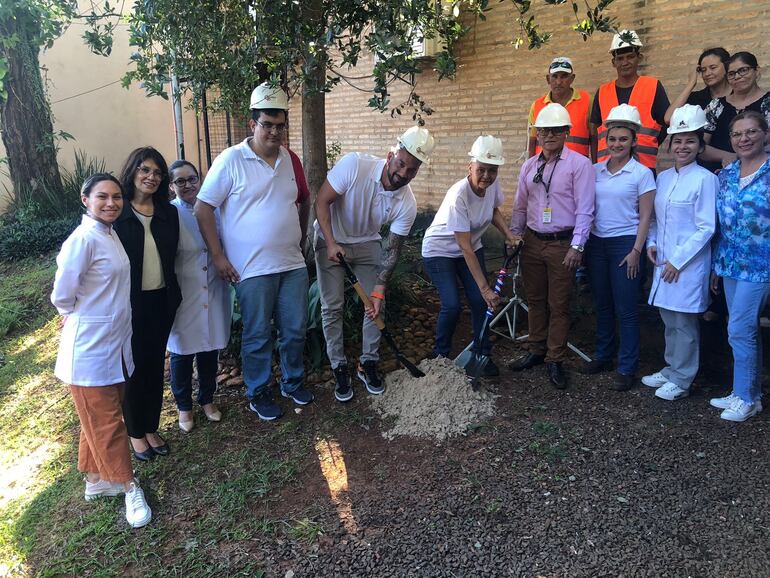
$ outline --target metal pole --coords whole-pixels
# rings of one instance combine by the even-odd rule
[[[185,159],[184,146],[184,133],[182,113],[181,96],[178,79],[175,73],[172,73],[171,81],[172,95],[172,104],[174,116],[174,122],[177,158],[181,159]]]

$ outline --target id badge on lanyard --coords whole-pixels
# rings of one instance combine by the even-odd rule
[[[551,207],[547,207],[543,209],[542,219],[542,223],[547,224],[552,222],[552,211]]]

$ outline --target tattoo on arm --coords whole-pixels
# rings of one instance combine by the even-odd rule
[[[378,275],[378,284],[386,285],[392,275],[401,252],[402,247],[406,237],[391,232],[389,235],[388,245],[384,251],[380,271]]]

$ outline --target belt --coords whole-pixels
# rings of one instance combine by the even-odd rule
[[[548,241],[564,240],[571,239],[573,236],[574,229],[572,228],[564,230],[551,233],[542,233],[534,230],[527,225],[527,231],[534,235],[537,238],[541,240]]]

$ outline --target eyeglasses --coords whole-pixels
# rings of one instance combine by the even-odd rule
[[[761,129],[754,128],[743,131],[731,131],[729,134],[730,138],[734,140],[741,140],[744,136],[751,139],[760,134],[765,134]]]
[[[551,135],[555,136],[559,136],[567,132],[568,127],[548,127],[546,128],[537,128],[537,133],[543,136]]]
[[[182,178],[179,178],[172,181],[172,184],[180,188],[182,188],[188,185],[192,186],[197,184],[199,181],[199,176],[193,176],[186,179]]]
[[[164,173],[161,171],[156,169],[152,169],[144,165],[140,165],[137,170],[144,178],[151,175],[160,179],[164,178]]]
[[[287,128],[287,124],[279,124],[265,123],[261,121],[257,120],[256,123],[260,126],[266,131],[270,133],[274,131],[278,134],[283,133]]]
[[[755,67],[749,66],[745,66],[733,71],[729,71],[726,76],[730,81],[737,78],[741,78],[747,75],[751,70],[755,70]]]

